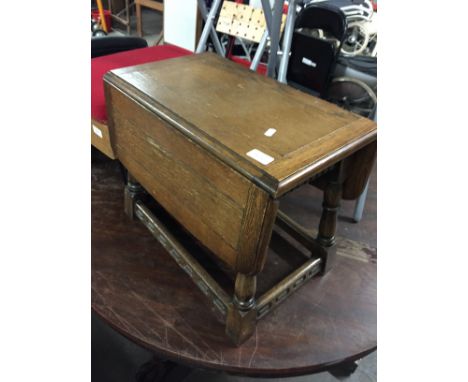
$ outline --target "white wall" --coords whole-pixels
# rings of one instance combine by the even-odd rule
[[[197,0],[164,0],[164,42],[174,45],[193,51],[195,50],[196,27],[197,15]]]

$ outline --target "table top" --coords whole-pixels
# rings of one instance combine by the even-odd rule
[[[370,120],[344,110],[330,103],[253,72],[239,65],[212,53],[199,54],[114,70],[105,75],[105,82],[118,88],[128,96],[170,124],[190,139],[204,147],[219,159],[250,179],[261,179],[260,186],[277,198],[314,175],[376,139],[376,124]]]
[[[376,348],[376,260],[360,246],[339,248],[336,265],[326,276],[313,279],[287,299],[284,303],[258,322],[256,330],[252,337],[240,347],[234,347],[225,335],[223,322],[212,305],[144,226],[139,221],[131,221],[125,216],[123,208],[123,186],[117,167],[107,164],[94,164],[92,171],[92,309],[105,321],[123,335],[161,356],[187,365],[255,376],[287,376],[318,372],[341,362],[360,358]],[[264,274],[271,268],[278,274],[285,265],[270,252]],[[302,203],[293,194],[288,195],[286,203]]]

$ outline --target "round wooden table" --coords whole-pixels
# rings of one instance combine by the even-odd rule
[[[326,276],[314,278],[258,323],[254,335],[240,347],[234,347],[224,333],[224,325],[209,301],[140,222],[129,220],[123,213],[123,184],[115,165],[109,162],[92,165],[92,308],[96,314],[124,336],[150,350],[157,356],[186,366],[210,369],[252,376],[288,376],[315,373],[357,360],[376,349],[376,259],[364,249],[354,248],[351,252],[338,248],[337,264]],[[293,194],[285,203],[298,203]],[[295,197],[304,197],[302,192]]]

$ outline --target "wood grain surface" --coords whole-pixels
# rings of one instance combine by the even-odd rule
[[[129,220],[123,212],[123,186],[118,169],[112,162],[94,164],[92,168],[92,308],[106,322],[125,336],[162,357],[187,365],[255,376],[288,376],[322,371],[342,362],[357,359],[376,348],[376,250],[353,240],[339,240],[335,267],[327,275],[313,279],[269,315],[259,322],[252,337],[240,347],[234,347],[225,336],[223,321],[200,290],[194,287],[192,280],[188,277],[141,223]],[[280,277],[295,260],[292,252],[283,258],[271,249],[265,267],[258,281],[258,290]],[[300,222],[310,219],[304,214],[308,201],[301,202],[304,191],[287,196],[286,210]],[[190,244],[194,252],[196,244]],[[275,236],[272,243],[280,240]]]
[[[123,93],[141,107],[165,120],[189,139],[194,141],[226,164],[264,189],[276,198],[305,181],[312,176],[370,143],[376,140],[376,124],[370,120],[344,110],[337,106],[250,71],[242,66],[211,53],[204,53],[179,58],[114,70],[104,76],[110,128],[114,129],[112,98],[108,96],[111,89]],[[254,148],[274,158],[272,162],[265,165],[247,155]],[[277,130],[271,137],[264,134],[269,128]]]
[[[115,153],[113,151],[110,138],[108,126],[103,123],[93,119],[91,119],[91,141],[92,145],[98,149],[107,156],[112,159],[116,159]]]
[[[264,250],[257,255],[257,247],[266,209],[273,202],[265,191],[250,182],[240,174],[219,160],[207,151],[186,138],[169,124],[140,106],[122,93],[110,87],[107,94],[112,106],[112,144],[120,160],[128,170],[148,192],[182,224],[222,260],[233,269],[245,272],[259,271],[264,258]]]

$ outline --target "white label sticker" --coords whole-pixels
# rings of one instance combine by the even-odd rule
[[[302,58],[302,63],[304,64],[315,68],[318,65],[315,62],[305,57]]]
[[[268,137],[269,137],[273,136],[276,132],[276,129],[272,128],[270,128],[263,134]]]
[[[248,156],[254,159],[264,165],[266,165],[274,161],[274,158],[268,155],[257,149],[253,149],[247,153],[247,157]]]
[[[103,138],[103,136],[102,132],[98,127],[93,124],[92,127],[94,133],[101,138]]]

